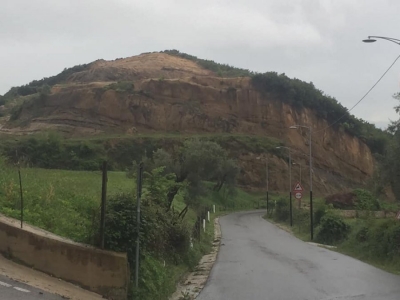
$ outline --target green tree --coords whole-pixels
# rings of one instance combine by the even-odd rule
[[[208,141],[203,141],[195,139],[185,141],[181,148],[176,148],[168,152],[163,149],[156,150],[153,154],[152,160],[148,160],[145,164],[147,170],[163,167],[159,169],[160,175],[174,174],[174,183],[169,186],[165,201],[167,212],[171,209],[174,198],[181,190],[185,186],[185,190],[183,194],[186,206],[179,216],[184,217],[190,206],[195,209],[201,206],[200,199],[206,192],[205,180],[215,182],[214,189],[221,190],[224,185],[229,186],[233,186],[239,171],[235,161],[228,157],[228,153],[216,142]]]

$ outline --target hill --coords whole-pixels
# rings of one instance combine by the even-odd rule
[[[278,176],[272,179],[271,187],[282,191],[287,189],[285,155],[269,147],[257,152],[256,148],[240,146],[245,136],[251,136],[292,146],[294,161],[307,165],[308,137],[306,131],[288,130],[290,126],[296,124],[311,125],[314,131],[313,142],[315,164],[314,169],[317,190],[325,194],[350,186],[365,185],[374,172],[374,153],[382,153],[387,136],[372,125],[351,115],[333,98],[325,95],[311,84],[272,72],[259,74],[191,56],[175,50],[147,53],[127,58],[110,61],[98,60],[89,64],[67,69],[55,76],[32,82],[22,87],[13,88],[0,99],[5,104],[3,121],[0,130],[3,134],[20,135],[53,130],[62,132],[68,136],[86,138],[93,135],[103,136],[102,141],[110,140],[117,134],[129,139],[138,139],[148,136],[156,139],[168,137],[173,140],[180,136],[241,136],[228,146],[237,150],[236,154],[242,165],[241,177],[243,185],[262,186],[263,179],[262,165],[254,158],[264,151],[269,152]],[[308,172],[304,171],[303,178],[306,187]],[[343,118],[333,126],[328,126],[339,117]]]

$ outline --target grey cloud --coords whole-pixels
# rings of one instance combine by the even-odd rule
[[[268,0],[205,0],[201,1],[173,0],[117,0],[113,1],[97,0],[71,0],[67,1],[41,0],[7,0],[0,11],[0,95],[12,86],[24,84],[32,80],[56,74],[66,67],[89,62],[99,58],[110,59],[135,55],[144,52],[175,48],[200,57],[261,72],[275,71],[315,83],[316,87],[336,98],[346,107],[352,106],[371,86],[400,52],[399,46],[383,41],[368,46],[360,41],[368,35],[398,36],[398,14],[400,2],[393,0]],[[400,61],[370,95],[353,111],[355,115],[380,125],[397,117],[392,108],[396,102],[390,96],[399,90]]]

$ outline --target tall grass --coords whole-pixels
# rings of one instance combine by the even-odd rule
[[[68,237],[75,241],[80,242],[92,243],[94,224],[97,221],[100,207],[101,191],[101,172],[56,170],[22,168],[21,174],[24,204],[24,221],[64,237]],[[0,212],[8,216],[19,219],[21,205],[18,172],[16,168],[8,167],[3,163],[0,168]],[[108,195],[118,192],[128,192],[133,190],[135,184],[133,180],[127,179],[124,172],[108,172]]]

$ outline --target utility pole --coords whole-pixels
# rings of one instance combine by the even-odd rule
[[[310,126],[298,125],[294,125],[289,127],[290,129],[307,128],[309,131],[309,157],[310,177],[310,223],[311,227],[310,230],[311,236],[311,240],[313,240],[314,233],[313,208],[313,193],[312,189],[313,183],[313,178],[312,159],[312,128],[310,124]]]
[[[107,175],[107,161],[103,161],[102,170],[102,184],[101,205],[101,210],[100,231],[100,248],[104,250],[105,236],[105,219],[106,205],[107,185],[108,178]]]
[[[22,183],[20,167],[19,162],[18,165],[18,173],[19,177],[20,191],[20,198],[21,202],[20,207],[21,205],[20,218],[20,224],[21,230],[23,227],[23,221],[24,213],[23,215],[24,210],[24,206],[23,195]]]
[[[268,155],[266,158],[266,178],[267,192],[266,196],[267,196],[266,202],[266,206],[267,212],[268,214],[269,206],[269,166]]]
[[[292,204],[292,188],[291,171],[292,162],[291,159],[291,149],[290,147],[280,146],[275,148],[280,149],[287,149],[289,154],[289,200],[290,218],[290,226],[293,226],[293,221]]]
[[[139,284],[139,265],[140,243],[140,210],[141,200],[142,186],[143,164],[141,161],[138,167],[137,178],[137,217],[136,215],[137,227],[136,248],[135,270],[135,287],[138,288]]]

